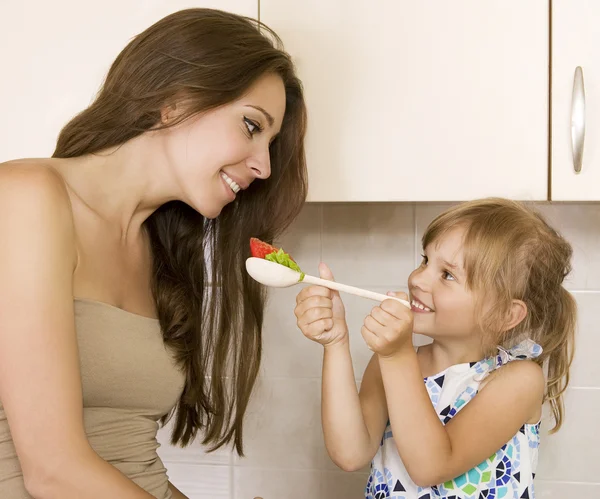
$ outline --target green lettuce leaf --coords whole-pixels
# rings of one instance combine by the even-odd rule
[[[285,253],[282,248],[277,251],[266,255],[265,259],[272,262],[280,264],[293,270],[301,274],[299,281],[303,281],[305,274],[301,270],[297,263],[293,261],[289,254]]]

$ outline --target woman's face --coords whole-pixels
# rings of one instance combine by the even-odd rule
[[[216,218],[226,204],[234,201],[239,190],[246,189],[253,181],[267,179],[271,173],[269,146],[280,130],[284,116],[286,105],[284,84],[279,76],[267,73],[257,81],[241,99],[187,120],[179,125],[166,129],[164,145],[170,168],[181,193],[181,199],[207,218]]]

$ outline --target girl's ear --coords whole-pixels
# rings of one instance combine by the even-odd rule
[[[528,312],[527,305],[523,301],[514,299],[512,302],[507,324],[506,325],[506,329],[507,331],[512,329],[519,325],[525,318]]]

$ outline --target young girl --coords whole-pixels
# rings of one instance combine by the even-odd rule
[[[391,298],[372,309],[361,330],[362,336],[374,354],[364,374],[360,392],[356,391],[343,304],[338,294],[322,287],[307,287],[299,293],[295,312],[303,334],[324,346],[322,418],[326,446],[333,461],[345,471],[359,470],[372,460],[366,495],[368,499],[499,498],[533,498],[543,400],[549,400],[555,420],[554,432],[560,428],[563,418],[562,395],[568,383],[576,319],[576,304],[562,283],[569,272],[572,248],[541,216],[518,203],[497,198],[464,203],[443,213],[432,222],[423,237],[423,261],[409,277],[408,285],[411,310]],[[412,332],[430,336],[434,342],[415,351],[412,344]],[[334,278],[323,263],[320,269],[322,277]],[[547,380],[541,366],[547,367]]]

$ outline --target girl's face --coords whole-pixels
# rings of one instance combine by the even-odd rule
[[[280,76],[268,74],[260,78],[243,97],[236,101],[188,120],[174,127],[165,130],[163,146],[172,176],[177,184],[181,199],[207,218],[215,218],[228,203],[234,201],[239,190],[246,189],[253,181],[267,179],[271,173],[269,146],[280,130],[286,107],[285,89]]]
[[[408,285],[414,319],[414,332],[434,338],[444,337],[449,338],[465,338],[479,333],[480,329],[477,322],[476,311],[476,295],[466,287],[466,273],[464,269],[463,243],[464,229],[458,228],[450,231],[425,248],[421,265],[410,275]]]

